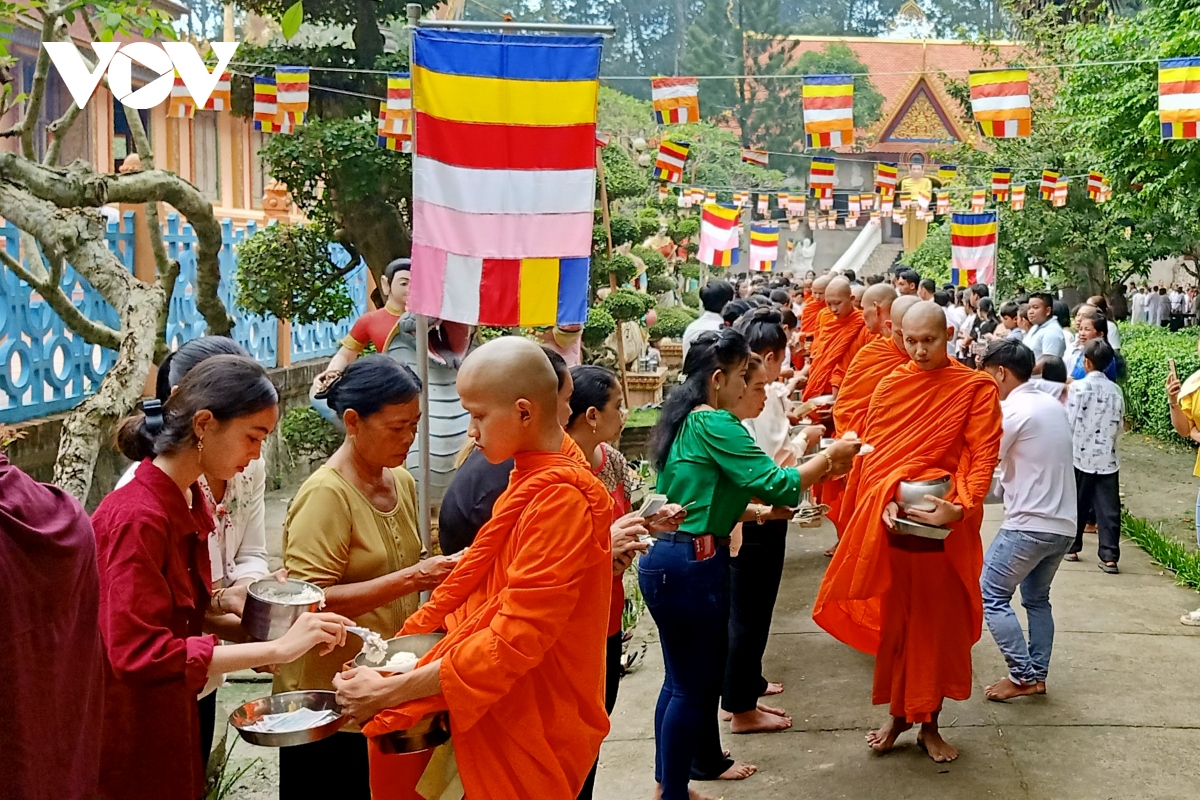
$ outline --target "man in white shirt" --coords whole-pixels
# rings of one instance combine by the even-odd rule
[[[1152,325],[1161,326],[1169,321],[1169,299],[1167,296],[1165,288],[1160,286],[1156,290],[1152,289],[1147,300],[1147,322]]]
[[[1184,317],[1188,309],[1187,295],[1183,292],[1180,286],[1175,285],[1169,295],[1170,309],[1170,327],[1172,331],[1176,331],[1183,327]]]
[[[1085,345],[1083,352],[1086,375],[1068,386],[1067,414],[1072,430],[1078,513],[1077,535],[1066,560],[1078,561],[1083,545],[1084,522],[1093,511],[1098,529],[1100,569],[1108,574],[1117,574],[1120,551],[1120,508],[1118,443],[1123,428],[1124,400],[1122,390],[1103,373],[1116,357],[1111,347],[1104,339],[1093,339]]]
[[[699,294],[704,313],[686,327],[682,339],[683,352],[685,360],[692,341],[702,332],[720,330],[725,324],[720,312],[734,297],[734,286],[728,282],[721,280],[712,280],[699,289]]]
[[[1035,360],[1045,355],[1053,355],[1063,359],[1066,351],[1066,341],[1064,333],[1053,313],[1053,297],[1048,293],[1032,293],[1028,305],[1028,317],[1031,327],[1022,341],[1033,353]]]
[[[1032,351],[1017,340],[1005,339],[991,342],[982,359],[982,369],[994,377],[999,385],[1003,422],[999,467],[1005,514],[1003,522],[986,555],[981,580],[985,621],[1008,665],[1010,675],[985,689],[988,699],[1000,701],[1019,696],[1044,694],[1054,635],[1054,624],[1049,596],[1052,581],[1076,534],[1076,494],[1071,431],[1063,405],[1028,383],[1035,363]],[[1010,602],[1018,586],[1028,615],[1028,642]]]

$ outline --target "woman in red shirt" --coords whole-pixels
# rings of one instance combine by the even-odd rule
[[[199,800],[205,792],[196,697],[210,677],[243,669],[290,662],[320,644],[327,650],[345,642],[347,620],[335,614],[304,614],[284,637],[270,642],[224,645],[201,631],[206,609],[240,614],[246,595],[245,585],[212,592],[207,537],[215,526],[197,482],[202,473],[228,481],[260,455],[262,445],[278,420],[278,394],[261,365],[244,356],[213,356],[190,371],[161,409],[154,400],[122,424],[117,441],[124,455],[141,463],[132,482],[108,495],[93,514],[100,581],[100,625],[108,662],[101,741],[100,797],[104,800]]]

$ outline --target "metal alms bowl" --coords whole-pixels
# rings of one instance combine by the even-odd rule
[[[425,716],[409,729],[389,732],[374,738],[380,749],[384,754],[402,754],[418,752],[439,746],[450,739],[450,728],[448,712],[440,711]],[[400,651],[413,652],[419,658],[428,653],[446,635],[440,633],[399,636],[387,641],[387,658]],[[355,667],[369,667],[387,673],[381,667],[367,663],[365,653],[360,653],[353,661]]]
[[[945,498],[949,493],[951,486],[951,477],[947,475],[936,479],[921,481],[902,481],[898,484],[895,499],[901,510],[907,512],[913,510],[932,512],[936,510],[936,506],[924,499],[927,494],[940,498]]]
[[[323,600],[318,601],[309,603],[295,602],[290,603],[267,599],[261,594],[264,589],[271,588],[281,593],[298,594],[308,587],[321,593],[320,588],[311,583],[289,578],[286,583],[281,583],[272,576],[249,584],[242,619],[242,626],[251,636],[260,641],[269,641],[282,637],[304,612],[318,612]]]
[[[431,650],[446,635],[442,633],[432,633],[401,636],[386,640],[387,652],[384,663],[398,652],[412,652],[420,659]],[[367,667],[388,673],[382,664],[378,665],[369,663],[366,659],[366,653],[360,652],[353,660],[354,667]]]
[[[349,721],[349,717],[343,715],[336,701],[336,692],[325,690],[306,690],[275,694],[247,702],[235,710],[229,717],[229,722],[243,739],[252,744],[270,747],[291,746],[319,741],[335,733]],[[340,716],[335,719],[313,728],[281,733],[268,733],[246,730],[246,726],[251,725],[266,715],[295,711],[302,708],[320,711],[333,711]]]

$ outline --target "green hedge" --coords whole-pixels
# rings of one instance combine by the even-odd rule
[[[1200,334],[1200,329],[1190,328],[1173,333],[1164,328],[1141,324],[1123,324],[1119,325],[1121,336],[1121,353],[1126,363],[1126,376],[1122,383],[1126,406],[1126,414],[1133,428],[1169,440],[1180,441],[1171,425],[1165,389],[1165,383],[1169,370],[1168,359],[1174,358],[1178,375],[1181,381],[1200,368],[1200,356],[1197,351],[1197,339]]]

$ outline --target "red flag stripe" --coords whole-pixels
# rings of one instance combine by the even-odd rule
[[[537,141],[530,142],[530,127],[448,121],[416,111],[418,154],[455,166],[484,169],[594,169],[596,156],[596,126],[592,124],[537,127]]]
[[[853,108],[853,95],[844,95],[842,96],[814,97],[807,97],[803,98],[803,107],[806,109],[826,109]]]
[[[1008,96],[1028,95],[1029,91],[1028,81],[980,85],[971,87],[970,94],[973,99]]]

